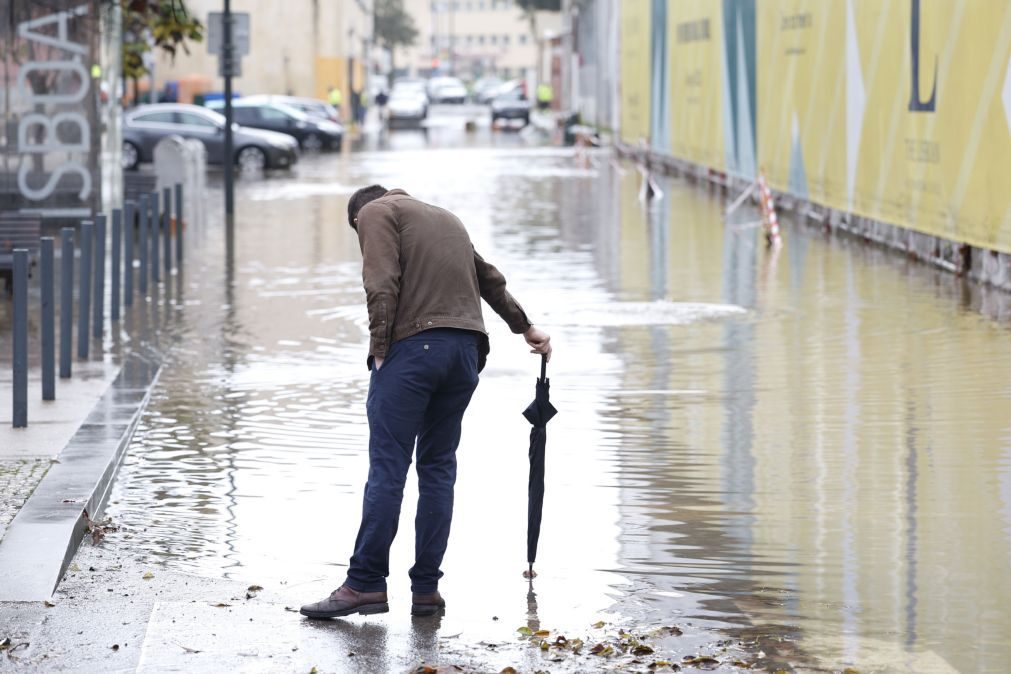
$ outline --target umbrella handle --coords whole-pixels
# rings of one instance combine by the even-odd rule
[[[542,382],[546,381],[546,377],[547,355],[542,353],[541,364],[541,369],[540,378]]]

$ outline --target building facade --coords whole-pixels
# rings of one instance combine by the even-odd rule
[[[419,33],[416,46],[396,51],[394,67],[414,75],[427,75],[438,72],[456,75],[468,80],[487,75],[496,75],[505,79],[524,78],[537,74],[543,60],[541,43],[561,32],[561,15],[556,12],[537,12],[533,24],[512,0],[405,0],[405,7],[415,20]]]
[[[250,16],[250,53],[241,59],[241,75],[233,80],[234,91],[244,95],[262,94],[303,96],[325,99],[330,86],[342,89],[345,107],[350,99],[350,89],[360,90],[365,86],[366,57],[371,48],[373,0],[339,0],[327,2],[316,0],[286,0],[282,2],[264,2],[260,0],[232,0],[232,12],[248,12]],[[190,45],[189,53],[180,53],[173,59],[159,54],[154,70],[157,90],[164,91],[167,83],[180,83],[181,102],[189,102],[194,93],[223,91],[223,79],[218,76],[218,56],[208,53],[207,43]],[[186,0],[187,10],[206,25],[209,13],[221,11],[221,0]]]

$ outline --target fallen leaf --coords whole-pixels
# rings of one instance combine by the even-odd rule
[[[75,562],[76,563],[72,563],[69,570],[72,572],[80,572],[81,570],[78,564]]]
[[[499,674],[517,674],[517,672],[513,667],[509,666],[507,666],[507,667],[501,670]]]
[[[415,671],[414,669],[414,674],[436,674],[439,672],[436,668],[426,665],[420,665]]]
[[[533,630],[526,626],[520,626],[516,631],[522,635],[529,636],[533,634]]]
[[[548,630],[542,629],[535,632],[534,633],[535,636],[541,637],[545,637],[549,635],[550,635],[550,630]]]
[[[154,578],[155,577],[153,572],[148,571],[143,574],[142,578],[145,580],[150,580]]]
[[[264,589],[262,586],[256,585],[255,584],[250,586],[247,589],[248,592],[258,592],[263,590]]]
[[[4,637],[0,642],[0,651],[6,650],[10,647],[11,643],[10,637]]]
[[[740,660],[734,660],[732,665],[739,668],[748,669],[752,668],[754,666],[752,663],[748,663]]]
[[[657,660],[648,665],[647,669],[656,669],[664,667],[670,666],[671,662],[664,660]]]
[[[229,607],[232,605],[227,603],[220,602],[215,604],[210,604],[214,607],[219,608]]]
[[[56,606],[56,604],[46,599],[43,603],[45,607],[50,608],[52,608]]]
[[[606,625],[604,621],[598,621],[592,625],[593,628],[598,629],[602,628]]]
[[[853,668],[848,667],[843,670],[842,674],[859,674],[859,671],[854,668]]]
[[[549,645],[547,641],[541,641],[540,644],[540,648],[542,651],[546,651],[549,649]]]
[[[641,644],[634,647],[632,651],[632,655],[639,656],[653,654],[655,649],[643,644]]]
[[[318,671],[316,667],[314,665],[310,670],[309,674],[318,674]]]
[[[682,636],[683,632],[680,627],[675,626],[665,627],[664,629],[667,633],[673,636]]]
[[[284,608],[285,611],[294,612],[298,613],[300,611],[294,607],[286,606]]]

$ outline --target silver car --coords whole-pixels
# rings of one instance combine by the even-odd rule
[[[137,107],[129,112],[124,119],[122,161],[123,169],[134,170],[140,163],[153,161],[154,148],[161,139],[174,135],[201,141],[206,148],[208,164],[223,164],[225,117],[220,114],[201,106],[181,104],[153,104]],[[298,142],[286,134],[249,128],[233,124],[233,161],[244,169],[290,168],[297,160]]]

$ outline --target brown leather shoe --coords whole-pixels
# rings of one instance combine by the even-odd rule
[[[412,606],[412,615],[417,616],[424,616],[435,615],[445,608],[446,603],[437,590],[434,594],[425,594],[413,593]]]
[[[365,615],[389,612],[387,592],[359,592],[346,586],[341,586],[327,598],[315,603],[305,605],[301,607],[300,613],[305,616],[318,619],[345,616],[356,613]]]

